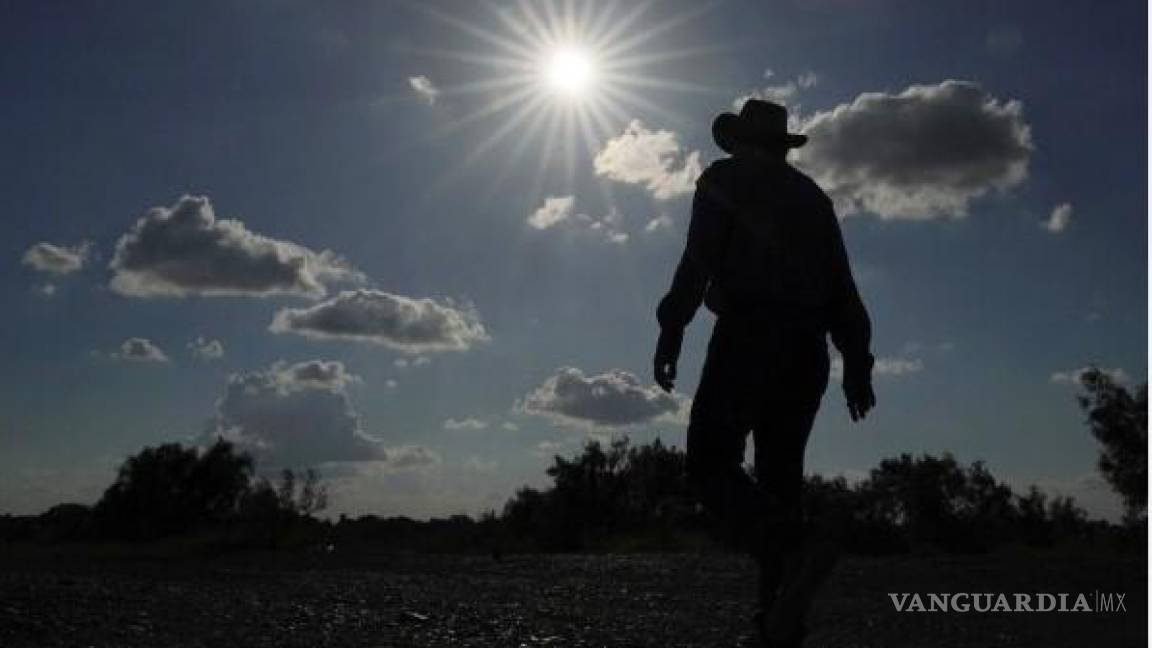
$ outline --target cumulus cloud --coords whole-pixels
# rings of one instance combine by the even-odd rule
[[[458,419],[450,418],[444,421],[443,428],[447,430],[480,430],[488,428],[488,422],[475,418],[469,417],[462,419]]]
[[[675,419],[685,410],[686,400],[682,395],[665,393],[656,386],[644,386],[634,374],[620,369],[613,369],[601,374],[586,376],[579,368],[563,367],[527,395],[517,407],[525,413],[547,417],[559,423],[585,427],[617,427]]]
[[[1048,218],[1043,224],[1044,229],[1053,234],[1057,234],[1062,232],[1069,226],[1073,213],[1073,206],[1067,202],[1056,205],[1053,209]]]
[[[65,275],[81,270],[90,258],[91,243],[86,241],[73,246],[59,245],[42,241],[33,245],[26,250],[22,257],[22,263],[40,272],[56,275]]]
[[[665,200],[691,193],[702,170],[699,151],[687,151],[680,143],[676,133],[668,130],[648,130],[640,120],[633,119],[627,126],[622,134],[607,141],[594,158],[594,167],[596,174],[619,182],[642,185],[655,199]]]
[[[387,452],[381,441],[367,434],[347,392],[347,386],[360,380],[339,361],[311,360],[292,364],[277,362],[266,370],[235,373],[228,378],[224,395],[217,401],[216,414],[203,434],[206,441],[220,436],[235,442],[243,449],[252,452],[261,466],[311,466],[330,461],[384,460]]]
[[[187,344],[187,348],[192,357],[198,360],[207,361],[217,360],[223,357],[224,353],[224,349],[223,345],[219,340],[213,339],[208,339],[202,336],[198,336]]]
[[[416,299],[372,289],[360,289],[343,292],[328,300],[307,308],[286,308],[277,312],[269,328],[274,333],[293,333],[316,339],[340,340],[378,344],[409,354],[448,351],[463,351],[490,339],[475,309],[458,307],[450,301],[442,302],[427,298]]]
[[[886,219],[928,219],[966,216],[970,202],[992,191],[1004,191],[1025,181],[1033,148],[1029,125],[1024,121],[1022,104],[1016,100],[999,100],[972,82],[947,80],[935,85],[914,85],[897,94],[878,92],[860,94],[854,101],[807,117],[802,125],[810,141],[795,154],[796,165],[806,168],[831,195],[842,214],[868,212]]]
[[[132,297],[181,297],[191,295],[218,296],[264,296],[286,293],[318,299],[326,294],[326,283],[340,281],[362,281],[364,276],[331,251],[316,252],[295,243],[270,238],[252,232],[238,219],[217,219],[209,198],[184,195],[171,207],[153,207],[119,239],[109,267],[113,274],[110,287],[119,294]]]
[[[134,336],[123,341],[118,350],[109,355],[115,359],[133,362],[150,363],[169,363],[169,357],[156,345],[148,339]]]
[[[434,104],[440,94],[440,90],[434,84],[429,77],[422,75],[409,77],[408,81],[411,88],[414,91],[430,105]]]
[[[573,213],[575,202],[575,196],[548,196],[542,205],[529,215],[527,221],[530,226],[536,229],[547,229],[568,219]]]
[[[1056,372],[1050,375],[1049,379],[1051,383],[1078,386],[1082,384],[1082,376],[1094,367],[1085,366],[1080,368],[1066,371]],[[1120,368],[1111,368],[1095,367],[1101,372],[1109,377],[1115,382],[1124,383],[1129,381],[1130,377],[1124,369]]]

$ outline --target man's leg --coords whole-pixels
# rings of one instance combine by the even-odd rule
[[[757,506],[760,495],[756,483],[743,468],[746,437],[751,426],[743,422],[738,401],[745,388],[740,383],[738,365],[726,350],[727,344],[718,326],[710,345],[698,388],[693,401],[687,435],[687,471],[689,480],[707,513],[721,524],[728,539],[735,542],[744,549],[751,550],[756,543]]]
[[[778,639],[799,637],[803,632],[803,623],[812,595],[832,565],[810,551],[815,547],[805,535],[803,508],[803,472],[805,448],[827,381],[827,355],[819,355],[787,372],[768,388],[761,421],[754,430],[755,438],[757,484],[774,508],[771,518],[774,522],[765,537],[760,564],[760,591],[762,610],[766,615],[766,633]]]

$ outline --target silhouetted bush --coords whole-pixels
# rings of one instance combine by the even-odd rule
[[[1144,526],[1147,520],[1148,441],[1147,422],[1147,385],[1140,386],[1132,394],[1107,374],[1094,367],[1081,374],[1080,379],[1085,392],[1078,397],[1079,403],[1088,416],[1088,421],[1092,434],[1103,445],[1097,464],[1104,478],[1124,500],[1126,524]]]
[[[1068,497],[1049,500],[1034,486],[1026,496],[1016,496],[1007,485],[996,480],[981,461],[965,466],[946,453],[942,457],[904,455],[884,460],[854,487],[841,477],[826,479],[820,476],[807,477],[804,499],[807,520],[816,533],[836,537],[849,552],[872,554],[900,553],[919,547],[954,552],[981,552],[1012,542],[1041,546],[1088,535],[1085,513]],[[684,474],[684,452],[657,441],[634,447],[624,438],[612,442],[606,451],[599,442],[588,442],[581,454],[569,459],[556,456],[547,472],[554,484],[546,490],[523,487],[505,505],[502,520],[520,547],[550,551],[576,551],[617,546],[628,536],[662,537],[668,548],[706,528]]]
[[[312,516],[327,506],[327,490],[316,472],[309,468],[300,478],[291,470],[284,470],[277,488],[265,478],[255,478],[254,460],[247,454],[237,451],[232,443],[221,439],[204,450],[175,443],[145,448],[122,464],[112,485],[108,487],[92,512],[93,529],[99,537],[127,540],[149,540],[212,530],[218,532],[217,541],[226,545],[261,547],[279,546],[294,535],[312,537],[315,525]],[[75,519],[80,513],[71,511],[70,517]]]

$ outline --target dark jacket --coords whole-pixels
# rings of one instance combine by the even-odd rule
[[[870,320],[855,285],[831,200],[810,178],[780,159],[731,157],[714,162],[697,181],[686,248],[676,270],[672,286],[658,307],[658,320],[663,330],[680,331],[689,323],[702,302],[721,319],[731,318],[780,324],[829,334],[849,366],[868,357],[871,334]]]

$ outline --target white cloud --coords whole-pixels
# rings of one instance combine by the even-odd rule
[[[1069,203],[1065,202],[1054,207],[1049,217],[1042,225],[1048,232],[1055,234],[1063,232],[1069,226],[1073,213],[1073,206]]]
[[[431,363],[431,359],[426,356],[418,356],[414,358],[398,358],[393,361],[394,366],[399,369],[415,368],[418,367],[425,366]]]
[[[91,242],[84,241],[74,246],[58,245],[47,242],[38,242],[27,249],[22,257],[22,263],[40,272],[61,276],[81,270],[90,258]]]
[[[498,466],[498,462],[494,460],[487,460],[477,456],[471,456],[463,462],[463,466],[474,471],[482,473],[490,473],[495,471]]]
[[[316,339],[340,340],[378,344],[409,354],[449,351],[466,351],[474,345],[490,339],[474,308],[458,307],[450,301],[442,302],[427,298],[417,299],[371,289],[344,291],[327,301],[305,308],[285,308],[276,313],[268,330],[277,333],[293,333]]]
[[[614,244],[626,244],[630,235],[622,230],[622,217],[619,211],[614,208],[602,217],[598,218],[582,213],[575,213],[575,196],[550,196],[545,199],[544,203],[529,216],[527,221],[531,227],[540,230],[548,229],[562,225],[566,225],[570,228],[591,232],[605,241]]]
[[[562,452],[565,446],[565,443],[558,441],[547,440],[538,442],[532,454],[543,457],[550,457]]]
[[[34,288],[34,292],[45,299],[50,299],[55,296],[58,290],[57,285],[50,283],[45,283],[39,285]]]
[[[170,358],[156,345],[146,338],[134,337],[125,340],[121,343],[119,350],[111,354],[113,358],[126,361],[148,363],[168,363]]]
[[[517,431],[521,428],[517,424],[509,421],[505,421],[507,422],[502,423],[501,427],[506,430],[511,431]]]
[[[734,111],[739,112],[747,100],[752,99],[772,101],[789,107],[794,110],[799,107],[794,102],[803,91],[813,87],[820,82],[821,78],[816,72],[808,71],[799,75],[792,80],[776,84],[771,84],[747,92],[734,99],[732,105]],[[772,78],[774,75],[771,70],[766,70],[765,79]],[[799,126],[799,122],[795,120],[795,115],[790,115],[792,124]]]
[[[1093,368],[1086,366],[1081,368],[1065,371],[1055,372],[1050,375],[1049,379],[1051,383],[1077,386],[1081,385],[1083,375]],[[1098,367],[1097,369],[1111,378],[1114,382],[1124,383],[1129,381],[1130,377],[1124,369],[1120,368],[1106,368]]]
[[[607,141],[594,158],[594,167],[596,174],[623,183],[643,185],[656,199],[665,200],[688,194],[694,190],[696,180],[702,170],[699,151],[689,151],[682,147],[676,133],[666,130],[648,130],[640,120],[633,119],[622,134]]]
[[[897,377],[921,372],[923,368],[923,362],[920,358],[897,357],[883,357],[874,359],[873,376],[878,377],[888,376]],[[843,360],[839,355],[831,360],[831,377],[838,380],[843,378]]]
[[[110,285],[115,292],[130,297],[181,297],[191,295],[218,296],[264,296],[288,293],[318,299],[326,294],[326,283],[337,281],[363,281],[363,276],[331,251],[316,252],[294,243],[270,238],[249,231],[241,221],[232,219],[218,220],[208,198],[184,195],[171,207],[153,207],[119,239],[109,268],[114,272]]]
[[[389,467],[401,469],[417,469],[441,463],[442,459],[438,453],[424,446],[410,444],[387,448],[384,451],[385,456],[384,460]]]
[[[673,226],[673,221],[667,214],[660,214],[650,220],[645,226],[644,231],[650,233],[658,231],[671,229]]]
[[[409,77],[408,81],[411,88],[414,91],[430,105],[434,104],[440,94],[440,90],[434,84],[429,77],[422,75]]]
[[[530,226],[537,229],[547,229],[567,219],[572,215],[575,203],[575,196],[550,196],[545,199],[544,204],[534,211],[527,220]]]
[[[488,422],[475,418],[469,417],[470,418],[459,419],[449,418],[444,421],[443,426],[444,430],[480,430],[488,428]]]
[[[243,449],[253,453],[262,468],[287,466],[304,467],[334,461],[385,460],[388,453],[381,441],[367,434],[347,392],[347,387],[360,380],[339,361],[312,360],[293,364],[278,361],[266,370],[236,373],[228,377],[224,396],[217,401],[216,414],[203,433],[203,440],[208,441],[220,436],[235,442]]]
[[[219,340],[213,339],[208,339],[202,336],[198,336],[187,344],[187,348],[191,355],[198,360],[209,361],[216,360],[222,358],[224,354],[224,349],[223,345]]]
[[[517,407],[525,413],[547,417],[558,423],[586,427],[614,427],[673,420],[681,416],[686,409],[687,398],[679,394],[667,394],[654,385],[645,387],[634,374],[620,369],[614,369],[598,375],[586,376],[579,368],[563,367],[527,395]]]
[[[391,389],[395,389],[399,384],[397,380],[393,379],[386,379],[384,384],[386,388]]]
[[[972,82],[947,80],[935,85],[914,85],[897,94],[877,92],[861,94],[854,101],[807,117],[803,125],[810,142],[795,153],[796,162],[830,193],[842,214],[866,212],[888,219],[928,219],[966,216],[970,202],[992,191],[1005,191],[1025,181],[1033,148],[1029,125],[1024,122],[1022,104],[1015,100],[999,100]]]

